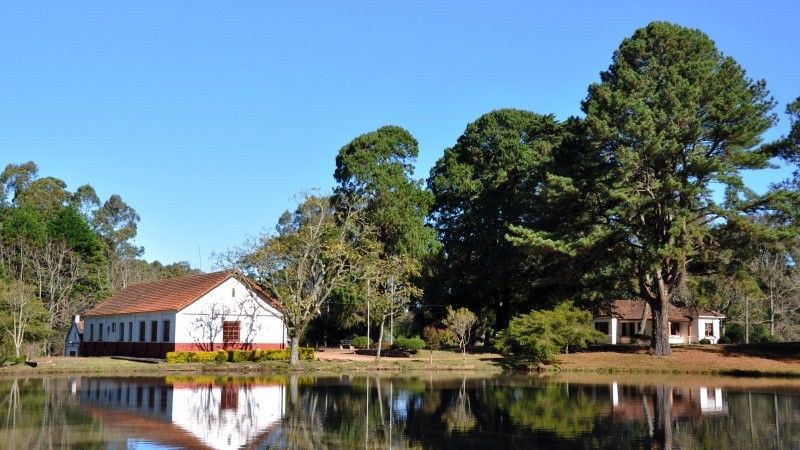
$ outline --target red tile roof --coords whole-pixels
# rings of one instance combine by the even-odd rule
[[[129,287],[121,291],[85,314],[85,316],[97,316],[115,314],[126,314],[162,311],[179,311],[188,306],[230,278],[234,276],[235,272],[224,271],[212,273],[181,277],[137,284]],[[249,284],[259,293],[268,299],[271,304],[281,310],[283,306],[249,280]],[[247,280],[240,276],[239,280]]]
[[[629,320],[639,320],[643,319],[645,303],[643,300],[615,300],[612,305],[613,315],[616,319]],[[669,321],[674,322],[684,322],[703,316],[717,317],[722,318],[724,315],[702,307],[690,307],[671,304],[669,306]],[[599,312],[599,317],[609,317],[607,309]],[[647,315],[647,319],[652,319],[652,313]]]

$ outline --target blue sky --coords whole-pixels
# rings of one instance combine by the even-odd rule
[[[800,4],[794,1],[675,1],[555,2],[523,1],[223,2],[177,1],[6,2],[0,6],[0,166],[34,160],[43,176],[62,178],[71,190],[90,182],[103,200],[117,193],[141,215],[136,243],[145,247],[145,259],[169,263],[184,260],[207,271],[211,269],[210,253],[239,245],[248,237],[273,228],[283,210],[293,209],[295,193],[314,187],[331,189],[337,151],[356,136],[389,124],[403,126],[417,138],[421,147],[415,176],[423,179],[445,148],[454,144],[469,122],[494,109],[512,107],[563,118],[580,114],[579,105],[623,39],[653,20],[664,20],[705,31],[725,54],[734,57],[753,79],[766,79],[782,122],[766,138],[775,138],[789,131],[784,106],[800,95],[800,49]],[[790,173],[785,169],[748,177],[748,183],[758,190]]]

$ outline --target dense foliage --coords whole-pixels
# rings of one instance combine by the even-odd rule
[[[595,339],[603,338],[604,334],[594,330],[591,312],[575,308],[569,301],[558,305],[554,310],[542,310],[516,316],[511,321],[507,329],[500,331],[493,343],[502,354],[517,356],[537,362],[547,361],[559,353],[569,353],[570,349],[574,350],[586,348],[587,344]]]
[[[33,356],[44,354],[62,355],[64,339],[73,315],[82,314],[109,296],[131,284],[194,273],[186,262],[164,265],[159,262],[148,263],[138,258],[144,249],[133,244],[139,215],[116,194],[102,204],[91,185],[80,186],[73,192],[68,190],[66,183],[54,177],[40,177],[37,165],[31,161],[20,164],[9,163],[0,174],[0,332],[0,353]]]
[[[624,40],[581,104],[585,116],[557,120],[554,115],[502,108],[477,117],[436,162],[427,181],[413,178],[419,143],[407,130],[390,124],[359,136],[338,149],[333,176],[337,186],[329,193],[306,192],[278,221],[274,232],[263,233],[236,249],[218,255],[221,267],[238,269],[283,303],[291,345],[290,361],[298,362],[300,342],[332,342],[354,333],[382,342],[408,343],[407,337],[422,334],[431,349],[457,344],[465,354],[468,344],[495,342],[505,352],[540,360],[584,344],[592,336],[584,327],[590,310],[616,299],[645,299],[653,315],[652,353],[669,355],[667,306],[674,301],[707,307],[725,314],[729,342],[800,340],[800,169],[788,180],[777,180],[764,195],[748,190],[741,173],[769,168],[776,160],[800,165],[800,97],[785,108],[792,128],[788,135],[764,144],[761,137],[778,121],[764,80],[752,80],[732,57],[724,55],[702,31],[655,21]],[[102,202],[89,184],[71,191],[60,178],[40,177],[35,162],[8,165],[0,175],[0,340],[4,354],[58,354],[71,319],[129,284],[191,273],[188,263],[146,263],[135,240],[139,215],[116,194]]]

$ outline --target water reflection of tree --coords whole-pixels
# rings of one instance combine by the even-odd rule
[[[727,415],[710,415],[695,421],[682,422],[676,428],[673,438],[673,447],[678,448],[709,448],[726,449],[749,448],[800,448],[800,395],[783,395],[773,392],[743,391],[726,392],[727,407]]]
[[[33,449],[74,448],[89,449],[106,447],[107,436],[98,424],[81,414],[78,400],[69,393],[68,380],[53,378],[27,378],[25,379],[0,379],[0,398],[5,416],[0,434],[0,446],[10,446],[10,448]]]
[[[458,431],[459,432],[465,432],[475,428],[477,421],[471,410],[471,402],[466,390],[466,377],[464,375],[454,404],[448,407],[442,418],[443,421],[446,425],[448,432]]]
[[[411,443],[405,434],[403,415],[396,412],[396,392],[394,380],[387,380],[374,377],[344,378],[342,383],[329,380],[306,380],[294,375],[289,381],[288,398],[286,411],[279,436],[276,440],[281,448],[303,449],[375,448],[415,449],[420,447]]]
[[[556,384],[552,383],[541,386],[508,388],[498,390],[495,397],[497,407],[506,411],[513,422],[518,426],[552,433],[563,438],[576,438],[593,431],[596,418],[609,409],[609,405],[592,399],[586,391],[564,384]]]

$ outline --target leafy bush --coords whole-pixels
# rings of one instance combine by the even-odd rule
[[[404,338],[400,337],[395,339],[394,346],[396,349],[413,354],[424,348],[425,344],[424,340],[418,337],[408,338]]]
[[[216,351],[198,351],[194,352],[168,352],[166,355],[166,361],[169,363],[180,363],[203,362],[215,362],[218,352]]]
[[[228,351],[222,350],[210,352],[168,352],[165,360],[169,363],[215,362],[221,364],[227,361],[234,362],[280,360],[289,360],[290,356],[290,349],[275,349],[273,350],[238,350]],[[316,354],[312,348],[299,348],[299,359],[304,360],[313,360]]]
[[[9,366],[13,365],[24,364],[26,360],[26,356],[23,356],[19,357],[2,357],[2,359],[0,359],[0,366]]]
[[[231,352],[231,362],[238,363],[236,362],[250,361],[254,360],[254,351],[244,350],[234,350]]]
[[[215,362],[218,364],[222,364],[228,361],[229,357],[229,355],[227,351],[223,350],[218,350],[215,358]]]
[[[315,358],[315,353],[313,348],[302,348],[302,346],[299,350],[299,359],[304,360],[314,360]]]
[[[264,361],[271,360],[269,361],[280,360],[289,360],[290,356],[290,350],[288,349],[258,351],[258,353],[256,356],[256,361]]]
[[[166,362],[175,364],[176,363],[184,363],[188,362],[188,352],[166,352]]]
[[[574,307],[571,302],[564,302],[552,310],[532,311],[531,313],[515,316],[510,322],[508,328],[499,332],[493,343],[502,354],[527,358],[537,362],[551,360],[553,356],[563,351],[568,353],[570,348],[585,348],[588,341],[603,338],[605,334],[594,329],[592,322],[592,313]]]
[[[706,345],[711,344],[711,341],[709,339],[705,338],[702,339],[698,341],[699,342],[697,343]]]
[[[429,347],[434,350],[444,347],[449,347],[456,346],[458,342],[454,334],[449,329],[443,328],[437,328],[433,326],[426,326],[423,330],[424,339]]]
[[[360,349],[367,348],[368,346],[373,344],[373,340],[366,336],[358,336],[351,341],[351,345],[356,348]]]

